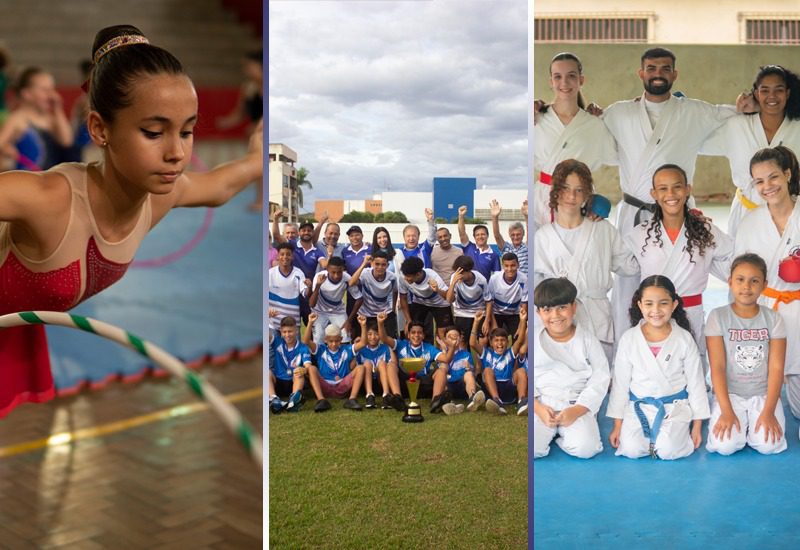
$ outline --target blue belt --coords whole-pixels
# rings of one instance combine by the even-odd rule
[[[655,451],[655,443],[663,420],[665,415],[664,403],[671,403],[677,400],[688,399],[688,393],[685,388],[679,392],[671,395],[658,398],[650,397],[639,398],[629,390],[629,398],[633,403],[635,412],[641,424],[643,430],[644,436],[650,440],[650,454],[652,458],[657,458]],[[641,403],[652,405],[658,409],[651,428],[646,416],[641,409]]]

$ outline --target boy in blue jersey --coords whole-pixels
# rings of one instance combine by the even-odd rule
[[[377,322],[368,323],[367,318],[362,315],[358,315],[358,320],[361,330],[361,336],[354,345],[358,364],[363,365],[365,370],[366,409],[375,408],[375,396],[373,392],[374,379],[378,378],[382,391],[382,409],[393,409],[404,411],[406,406],[401,394],[398,373],[397,360],[394,353],[386,344],[381,342]]]
[[[485,395],[483,391],[478,389],[475,374],[475,367],[471,352],[466,346],[460,331],[455,326],[445,327],[445,337],[442,344],[449,352],[453,349],[452,356],[449,362],[440,362],[437,370],[446,372],[447,392],[448,398],[469,399],[466,409],[471,412],[477,411],[485,401]],[[459,414],[465,411],[464,404],[457,404],[449,401],[442,404],[442,411],[447,415]]]
[[[480,337],[478,331],[483,312],[476,314],[470,338],[470,345],[479,355],[483,383],[490,397],[486,404],[486,410],[494,414],[505,415],[507,411],[503,405],[517,403],[518,411],[527,401],[527,378],[526,371],[515,367],[524,339],[525,329],[527,321],[527,311],[521,309],[519,326],[516,338],[509,350],[508,343],[508,332],[500,327],[492,330],[488,338]]]
[[[313,342],[312,336],[314,323],[318,320],[318,315],[312,312],[309,316],[309,323],[303,336],[303,341],[307,346],[316,359],[317,366],[310,366],[307,370],[309,381],[317,399],[314,412],[323,412],[332,408],[327,397],[346,398],[343,407],[357,412],[363,409],[356,399],[364,377],[364,367],[356,363],[355,355],[352,345],[342,345],[341,327],[334,324],[328,325],[324,333],[324,343],[320,344]]]
[[[304,386],[304,378],[306,370],[311,366],[311,353],[307,346],[297,341],[298,329],[294,319],[290,317],[284,317],[280,323],[280,335],[276,337],[270,329],[270,350],[274,359],[269,366],[268,392],[270,409],[275,415],[285,410],[296,413],[301,407],[301,393]],[[280,396],[288,396],[288,401],[281,400]]]

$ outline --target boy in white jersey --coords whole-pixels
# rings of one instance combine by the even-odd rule
[[[283,318],[290,317],[294,319],[296,324],[300,324],[300,296],[307,296],[310,284],[300,269],[292,266],[294,250],[294,244],[284,242],[277,246],[278,265],[269,270],[268,275],[269,319],[271,328],[278,330]]]
[[[317,321],[314,326],[314,340],[318,342],[323,341],[325,328],[332,323],[342,327],[343,342],[350,342],[352,320],[356,315],[361,304],[361,294],[356,285],[357,279],[354,281],[349,274],[344,271],[344,261],[341,257],[333,256],[327,263],[327,269],[315,275],[313,290],[309,298],[309,304],[313,312],[317,313]],[[345,309],[344,296],[350,288],[350,296],[356,300],[349,317]],[[366,256],[359,269],[363,269],[367,265],[369,256]]]
[[[539,283],[534,291],[534,302],[542,322],[534,335],[534,460],[548,455],[553,438],[566,453],[579,458],[590,458],[603,450],[596,415],[608,390],[610,379],[608,363],[599,341],[591,332],[573,324],[576,308],[577,289],[567,278],[548,278]]]
[[[377,314],[386,313],[385,327],[388,335],[396,338],[398,334],[397,329],[397,316],[395,312],[397,303],[397,279],[394,273],[388,271],[389,259],[385,251],[376,250],[372,257],[371,266],[360,271],[356,271],[351,278],[351,282],[357,282],[362,295],[362,302],[357,314],[365,316],[367,321],[377,323]]]
[[[317,366],[311,365],[307,370],[308,379],[317,399],[314,412],[323,412],[332,408],[327,397],[346,398],[342,407],[361,412],[362,408],[356,399],[364,377],[364,367],[356,363],[354,347],[350,345],[342,344],[341,328],[333,323],[325,329],[324,338],[324,343],[318,344],[312,341],[313,324],[318,320],[317,314],[312,312],[309,316],[309,324],[303,336],[303,343],[307,345],[311,353],[315,355]]]
[[[361,335],[354,346],[357,362],[365,367],[365,377],[366,405],[367,409],[375,408],[375,397],[373,390],[375,379],[379,380],[382,391],[383,410],[393,408],[399,411],[404,411],[406,407],[402,397],[400,388],[396,355],[385,343],[381,342],[377,322],[368,322],[366,317],[358,314],[358,320],[361,330]]]
[[[528,305],[527,276],[519,270],[519,264],[516,254],[508,252],[502,256],[502,272],[494,273],[489,281],[489,292],[493,303],[492,308],[493,317],[492,328],[503,328],[515,338],[519,327],[519,313],[524,309],[527,313]]]
[[[453,305],[455,325],[461,333],[465,341],[469,341],[469,336],[475,316],[479,311],[484,313],[483,319],[491,319],[492,311],[492,301],[488,286],[488,282],[481,273],[474,269],[474,260],[469,256],[464,255],[457,258],[453,264],[454,271],[447,290],[446,299]],[[482,329],[483,335],[488,334],[488,324],[484,323]]]
[[[525,329],[527,321],[527,310],[520,310],[520,321],[517,336],[509,350],[508,343],[508,334],[505,329],[499,328],[493,329],[488,337],[479,337],[478,327],[484,316],[483,312],[479,312],[475,317],[470,337],[470,346],[478,353],[483,384],[491,398],[486,403],[486,408],[490,413],[505,415],[506,411],[503,405],[517,403],[518,410],[527,403],[527,373],[523,369],[515,367],[524,339]]]
[[[431,269],[425,268],[422,260],[416,257],[412,257],[403,261],[401,268],[402,276],[399,280],[398,288],[400,307],[406,320],[406,335],[412,321],[423,323],[430,314],[436,322],[436,333],[439,338],[444,338],[444,328],[453,324],[450,304],[447,300],[447,284]],[[434,334],[429,334],[427,342],[432,343]]]

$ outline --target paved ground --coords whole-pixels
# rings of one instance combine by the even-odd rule
[[[147,379],[134,384],[113,383],[100,392],[84,392],[74,397],[57,399],[47,404],[23,405],[0,421],[0,548],[71,548],[89,550],[96,548],[254,549],[262,547],[262,474],[212,412],[180,406],[199,403],[179,381],[168,379]],[[249,361],[204,367],[200,372],[224,394],[237,396],[235,405],[261,433],[261,354]],[[47,446],[43,441],[53,434],[83,430],[71,443]],[[103,426],[113,433],[98,434]]]

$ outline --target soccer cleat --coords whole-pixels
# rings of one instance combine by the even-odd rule
[[[286,405],[286,411],[291,412],[298,412],[302,405],[302,395],[300,391],[294,391],[291,395]]]
[[[396,411],[404,412],[406,410],[407,406],[403,399],[401,394],[393,394],[390,404]]]
[[[343,407],[346,409],[348,409],[356,411],[361,411],[363,407],[359,404],[357,400],[353,399],[348,399],[344,402]]]
[[[329,401],[326,399],[321,399],[319,400],[318,400],[314,408],[314,412],[323,412],[331,409],[331,405]]]
[[[280,414],[286,405],[287,404],[277,396],[272,397],[269,402],[270,409],[273,414]]]
[[[466,407],[467,411],[473,412],[478,410],[484,403],[486,401],[484,392],[482,390],[478,390],[471,396],[470,401]]]
[[[365,407],[367,409],[375,409],[376,407],[376,399],[374,394],[370,394],[366,396],[366,400]]]
[[[464,404],[457,404],[450,402],[442,405],[442,410],[444,414],[449,416],[451,415],[460,414],[464,412],[465,408]]]
[[[430,413],[436,413],[441,412],[443,405],[451,401],[450,395],[446,392],[434,397],[431,402]]]
[[[522,416],[526,414],[528,410],[528,400],[529,399],[526,398],[519,400],[517,407],[517,413],[515,413],[519,416]]]
[[[393,405],[394,396],[390,394],[386,394],[382,396],[382,402],[381,409],[384,410],[389,410],[394,408]]]

